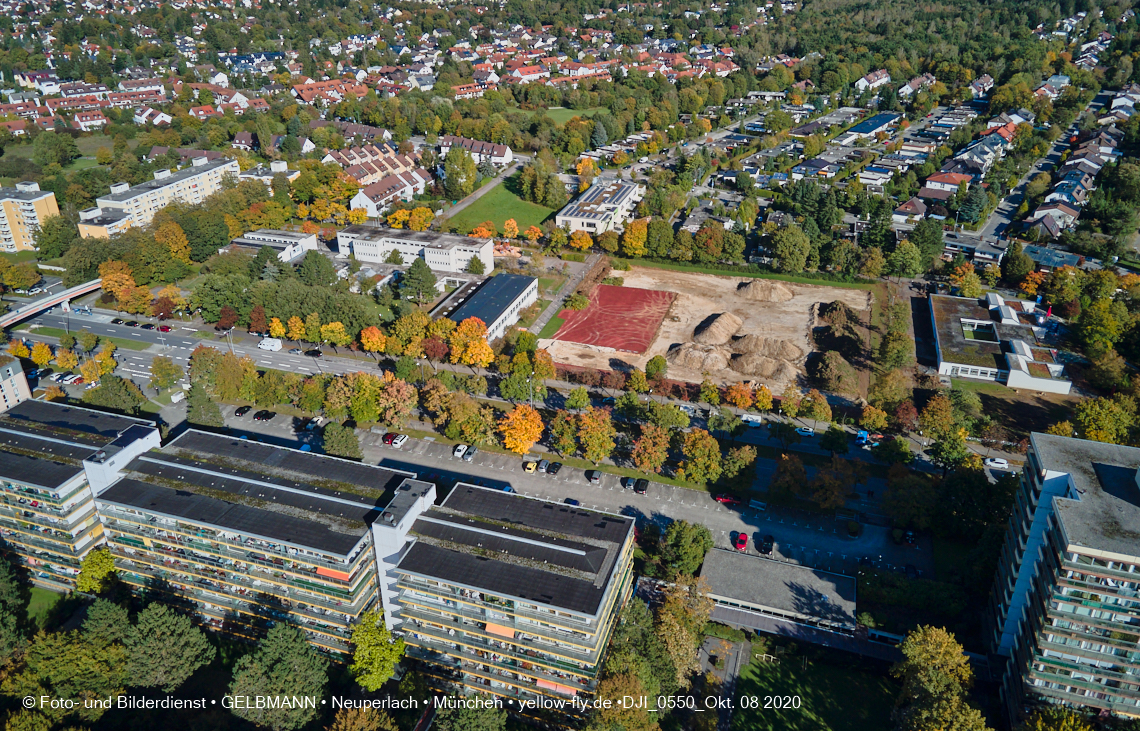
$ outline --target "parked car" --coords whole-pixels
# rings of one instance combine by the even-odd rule
[[[157,328],[158,332],[164,333],[168,333],[172,331],[172,328],[168,325],[159,325]]]
[[[388,446],[392,446],[397,435],[398,434],[389,432],[382,437],[382,441],[384,445]]]
[[[278,412],[271,411],[267,411],[264,420],[266,421],[270,421],[276,418]]]
[[[563,466],[561,462],[554,462],[547,468],[547,473],[551,475],[556,475],[560,471]]]
[[[267,410],[259,410],[254,414],[253,419],[255,421],[265,421],[267,418],[267,416],[270,412]]]
[[[235,417],[244,417],[253,407],[246,405],[238,407],[235,411]]]
[[[299,348],[294,347],[289,350],[289,354],[296,355],[302,355],[304,351],[300,348]]]
[[[123,324],[128,327],[136,327],[140,326],[138,321],[135,321],[131,320],[133,321],[128,321]]]
[[[765,535],[758,549],[762,555],[772,555],[774,548],[774,537],[771,535]]]
[[[579,506],[581,501],[571,498],[567,498],[564,500],[564,504],[572,506]]]
[[[869,439],[869,432],[864,430],[860,430],[857,434],[856,440],[857,444],[861,445],[867,443]]]
[[[647,479],[641,478],[635,481],[633,488],[635,494],[642,495],[646,495],[649,482]]]
[[[528,474],[533,474],[536,470],[538,463],[533,461],[528,461],[524,463],[524,472]]]
[[[815,430],[810,427],[799,427],[794,431],[801,436],[809,437],[813,437],[815,434]]]
[[[327,421],[323,418],[325,417],[317,416],[305,424],[304,429],[308,431],[314,430],[324,425]]]
[[[155,330],[156,328],[155,324],[149,323],[143,323],[140,327],[144,330]]]
[[[742,500],[734,496],[726,494],[722,494],[714,496],[714,500],[722,504],[729,505],[739,505],[744,504]]]
[[[315,358],[319,358],[323,356],[323,352],[319,349],[309,349],[311,350],[304,351],[304,355]]]
[[[467,450],[468,446],[464,444],[457,444],[453,450],[453,457],[461,458]]]
[[[984,465],[993,469],[1006,470],[1010,467],[1008,460],[1001,458],[991,458],[984,460]]]
[[[601,480],[601,472],[598,470],[590,470],[585,473],[585,477],[589,483],[595,485],[600,484]]]
[[[635,478],[631,477],[622,477],[619,481],[620,485],[625,489],[632,489],[634,486]]]
[[[736,550],[743,552],[747,552],[748,540],[746,533],[738,533],[733,545]]]
[[[540,473],[546,474],[548,470],[550,464],[548,460],[543,459],[538,462],[537,471]]]
[[[116,325],[121,325],[125,324],[125,321],[119,318],[114,318],[111,322],[111,324]]]
[[[476,454],[478,453],[478,448],[474,445],[470,445],[461,458],[466,462],[471,462]]]

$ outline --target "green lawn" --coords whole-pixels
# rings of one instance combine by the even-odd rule
[[[639,259],[630,261],[632,266],[650,268],[696,272],[722,276],[729,276],[748,277],[777,280],[810,285],[870,290],[874,291],[878,283],[868,281],[856,282],[836,281],[820,278],[751,271],[743,267],[736,269],[723,269],[683,263],[652,261]]]
[[[489,192],[456,215],[450,218],[450,222],[458,232],[466,233],[488,219],[501,231],[506,220],[514,219],[518,225],[519,231],[524,231],[531,225],[539,225],[556,212],[552,209],[524,200],[516,193],[517,175],[504,181]]]
[[[596,112],[601,111],[604,107],[596,107],[579,110],[570,109],[559,107],[547,108],[547,116],[554,121],[557,125],[561,126],[577,115],[584,118],[593,116]]]
[[[805,671],[802,656],[785,657],[778,662],[756,661],[744,668],[737,685],[733,731],[880,731],[890,725],[889,719],[898,689],[886,676],[868,667],[860,669],[861,662],[854,656],[838,653],[829,653],[816,660],[809,659]],[[799,696],[801,708],[772,709],[763,707],[766,696]],[[742,707],[745,697],[759,699],[761,708],[748,710]]]
[[[560,275],[554,275],[539,278],[539,289],[540,293],[551,296],[556,295],[559,293],[567,280],[567,277]]]
[[[63,597],[63,595],[38,586],[31,586],[30,591],[30,599],[27,608],[27,616],[29,620],[34,621],[42,629],[50,611]]]
[[[88,157],[82,157],[75,160],[63,169],[67,171],[75,171],[98,166],[99,164],[94,158]]]
[[[564,319],[556,314],[542,329],[539,334],[540,339],[550,338],[553,337],[564,323]]]
[[[14,253],[0,253],[1,256],[13,264],[18,264],[37,260],[36,259],[38,252],[27,250]]]

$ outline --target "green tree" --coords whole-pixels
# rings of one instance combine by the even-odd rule
[[[78,229],[75,223],[63,216],[50,216],[44,220],[34,234],[34,239],[39,257],[45,260],[63,257],[79,237]]]
[[[82,631],[84,635],[104,644],[124,643],[133,628],[131,624],[128,609],[104,598],[99,598],[87,608],[86,616],[82,625]]]
[[[909,240],[903,240],[889,256],[887,260],[888,271],[893,275],[900,278],[913,278],[922,272],[922,256],[918,247]]]
[[[44,167],[54,163],[64,167],[82,155],[75,141],[70,135],[49,131],[39,133],[33,144],[32,160],[37,164]]]
[[[153,360],[151,366],[151,376],[149,382],[149,386],[157,391],[173,387],[184,374],[183,368],[167,356],[156,356]]]
[[[136,384],[130,381],[114,375],[103,375],[100,380],[98,387],[84,392],[82,400],[89,404],[130,414],[137,413],[139,408],[148,400]]]
[[[187,401],[187,420],[191,425],[219,428],[225,427],[224,419],[217,404],[210,396],[204,387],[197,385],[193,385],[188,394]]]
[[[451,146],[445,159],[444,170],[444,188],[448,197],[456,200],[467,196],[473,191],[478,179],[477,166],[469,153],[464,149],[458,146]]]
[[[437,279],[423,259],[417,256],[402,276],[400,286],[403,293],[421,304],[432,299],[436,296],[436,289]]]
[[[706,403],[711,406],[715,406],[719,405],[721,400],[719,388],[706,377],[700,385],[700,391],[699,398],[700,402]]]
[[[446,707],[439,710],[436,715],[432,727],[438,731],[506,731],[507,711],[492,704],[479,707]]]
[[[684,459],[678,469],[678,474],[684,479],[693,483],[702,484],[714,482],[719,478],[722,471],[720,447],[718,442],[706,431],[699,429],[693,429],[684,436],[682,450]]]
[[[20,628],[23,623],[26,604],[21,595],[21,588],[11,564],[0,556],[0,663],[6,663],[22,646],[24,638]]]
[[[702,524],[689,522],[684,520],[677,520],[670,523],[662,539],[661,563],[669,572],[669,580],[680,574],[693,576],[700,567],[709,551],[715,544],[710,530]]]
[[[582,447],[583,457],[597,465],[612,453],[615,446],[614,438],[617,432],[613,424],[609,410],[590,407],[578,417],[578,441]]]
[[[302,631],[286,624],[278,624],[270,629],[255,651],[240,658],[235,665],[229,691],[234,696],[291,696],[318,698],[324,697],[327,683],[327,663],[308,642]],[[316,717],[318,709],[300,706],[289,708],[235,708],[231,712],[247,721],[279,731],[291,731],[303,727]]]
[[[362,459],[362,454],[358,438],[354,429],[345,426],[336,422],[331,422],[324,428],[322,436],[322,448],[325,453],[332,455],[354,459]]]
[[[722,433],[731,437],[735,437],[739,435],[743,429],[743,422],[737,415],[727,408],[721,407],[708,418],[708,426],[710,431],[716,433]]]
[[[919,222],[911,233],[909,239],[920,250],[921,272],[929,269],[935,261],[939,259],[943,250],[943,229],[940,221],[930,218],[925,218]]]
[[[336,271],[329,259],[318,251],[308,251],[297,268],[297,277],[304,284],[311,287],[329,287],[337,281]]]
[[[1009,246],[1006,254],[1001,263],[1002,275],[1005,280],[1011,284],[1016,285],[1020,283],[1031,273],[1035,270],[1035,263],[1029,256],[1025,254],[1022,245],[1019,241],[1015,240]]]
[[[1018,731],[1093,731],[1093,727],[1090,723],[1090,719],[1079,711],[1071,709],[1056,707],[1038,709],[1028,716],[1018,728]]]
[[[102,716],[105,710],[101,705],[92,701],[120,695],[127,680],[126,666],[127,662],[126,650],[122,645],[106,643],[77,631],[37,634],[24,654],[22,666],[18,672],[8,676],[0,687],[0,691],[11,697],[44,696],[75,700],[74,708],[46,707],[39,710],[55,724],[71,717],[83,722],[95,722]]]
[[[349,669],[358,684],[369,691],[376,692],[392,675],[395,667],[404,653],[404,640],[392,637],[385,624],[382,613],[374,610],[365,613],[354,627],[352,633],[352,642],[354,646],[353,661]]]
[[[477,256],[473,256],[469,261],[466,267],[465,272],[477,275],[481,275],[485,273],[485,265],[482,259]]]
[[[165,604],[153,602],[140,612],[136,624],[127,635],[125,643],[128,653],[128,671],[132,685],[158,687],[168,693],[178,688],[199,668],[210,663],[214,659],[215,649],[189,617],[178,613]]]
[[[778,230],[773,236],[774,249],[777,260],[777,267],[779,271],[793,274],[803,272],[811,250],[811,241],[799,226],[791,224]]]
[[[974,185],[970,189],[959,211],[962,220],[970,222],[977,222],[981,217],[988,203],[988,198],[984,190],[981,185]]]
[[[586,388],[580,386],[575,388],[568,394],[565,404],[566,408],[578,411],[586,409],[590,404],[589,394]]]
[[[116,577],[116,571],[112,554],[105,548],[100,548],[91,551],[81,560],[80,571],[76,581],[76,590],[83,593],[97,594],[105,590]]]
[[[846,454],[849,450],[849,437],[848,433],[836,425],[832,424],[820,439],[820,447],[828,451],[833,457],[837,454]]]
[[[968,658],[953,634],[942,628],[921,626],[909,633],[900,646],[904,659],[892,667],[891,674],[902,681],[903,687],[895,712],[895,719],[900,729],[918,731],[935,728],[968,731],[983,731],[986,727],[980,713],[965,702],[965,695],[972,685],[973,677]]]
[[[1084,399],[1078,402],[1074,410],[1073,421],[1081,438],[1095,441],[1118,444],[1123,444],[1127,442],[1129,432],[1135,423],[1136,411],[1135,402],[1128,396],[1118,395],[1113,398]]]
[[[651,379],[666,378],[668,369],[668,363],[665,357],[659,354],[651,358],[646,364],[645,371],[647,378]]]

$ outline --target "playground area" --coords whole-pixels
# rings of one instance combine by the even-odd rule
[[[603,370],[642,368],[655,355],[664,355],[669,362],[669,378],[698,383],[707,376],[715,382],[725,384],[744,380],[765,384],[775,392],[800,379],[813,346],[811,335],[820,303],[842,301],[858,313],[871,309],[871,295],[868,290],[640,267],[623,272],[624,286],[599,285],[591,296],[589,306],[581,311],[564,310],[560,315],[566,321],[550,340],[541,341],[557,363]]]

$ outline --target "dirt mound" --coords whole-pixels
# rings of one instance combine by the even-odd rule
[[[793,343],[785,339],[771,338],[756,334],[749,334],[735,340],[731,345],[733,352],[745,355],[753,354],[771,358],[794,361],[804,356],[803,351]]]
[[[785,302],[793,298],[795,294],[791,288],[782,282],[769,280],[755,279],[750,282],[741,285],[738,289],[738,294],[749,300],[767,302]]]
[[[722,370],[728,366],[729,353],[725,348],[718,346],[701,345],[693,343],[686,343],[671,348],[666,355],[667,360],[673,365],[699,372],[714,371]]]
[[[773,358],[753,353],[734,356],[729,364],[732,369],[743,374],[766,379],[786,381],[795,379],[799,374],[798,369],[786,359]]]
[[[705,345],[723,345],[729,342],[744,322],[734,314],[726,312],[707,319],[696,328],[693,337],[694,342]]]

